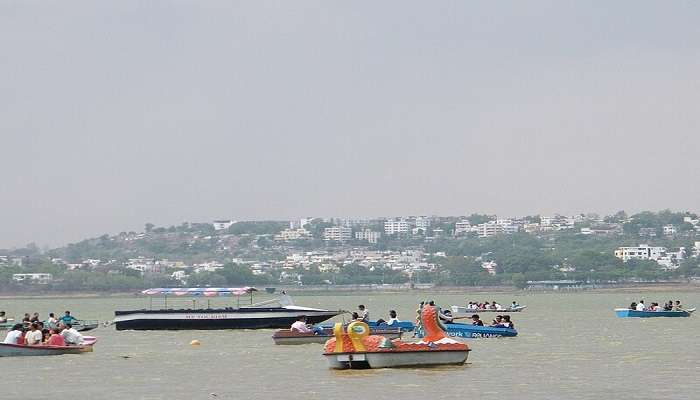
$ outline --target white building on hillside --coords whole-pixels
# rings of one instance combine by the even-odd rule
[[[666,255],[666,247],[652,247],[645,244],[641,244],[636,247],[620,247],[614,251],[614,255],[618,258],[626,262],[626,261],[634,259],[641,260],[653,260],[655,261]]]
[[[12,277],[13,281],[17,282],[21,282],[35,284],[47,284],[52,281],[52,274],[48,273],[22,273],[20,274],[13,274]]]
[[[393,219],[385,221],[384,226],[385,234],[390,235],[406,233],[409,231],[409,226],[408,222],[403,219]]]
[[[461,220],[455,223],[454,235],[457,236],[462,234],[471,232],[473,231],[473,227],[472,226],[468,220]]]
[[[365,240],[370,243],[377,243],[377,242],[380,236],[381,238],[381,233],[379,232],[373,231],[369,229],[364,229],[364,230],[356,232],[355,235],[355,239],[360,240]]]
[[[677,228],[673,225],[665,225],[663,228],[663,234],[666,236],[672,236],[676,234],[677,232]]]
[[[333,226],[335,227],[324,228],[324,240],[329,241],[349,241],[352,237],[352,229],[347,227],[339,226]]]
[[[310,238],[311,236],[310,232],[303,228],[297,229],[286,229],[281,231],[276,235],[274,236],[274,240],[278,241],[282,241],[301,240]]]

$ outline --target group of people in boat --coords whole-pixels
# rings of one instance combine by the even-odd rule
[[[510,304],[509,308],[505,308],[504,306],[500,304],[495,301],[490,302],[486,301],[482,303],[483,302],[477,302],[469,301],[466,306],[466,310],[500,310],[515,309],[521,306],[515,301]]]
[[[83,343],[84,337],[73,327],[73,323],[77,320],[70,314],[70,311],[66,311],[62,317],[56,318],[54,313],[49,313],[47,321],[42,321],[38,313],[29,314],[25,313],[21,323],[16,323],[6,335],[2,343],[7,344],[34,346],[48,345],[53,346],[79,345]],[[0,312],[2,319],[0,323],[7,323],[8,321],[4,312]]]
[[[493,320],[489,326],[499,328],[506,328],[515,329],[515,326],[511,319],[510,315],[497,315]],[[485,326],[484,322],[480,318],[478,314],[471,315],[472,325]]]
[[[632,302],[629,308],[630,310],[641,311],[684,311],[684,310],[679,299],[675,301],[670,300],[662,306],[656,302],[652,302],[648,307],[644,302],[644,300],[640,300],[639,302]]]

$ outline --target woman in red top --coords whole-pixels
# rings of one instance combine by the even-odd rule
[[[57,329],[53,328],[50,330],[51,334],[48,341],[47,340],[46,345],[57,346],[64,346],[66,345],[64,340],[62,336],[59,334]]]

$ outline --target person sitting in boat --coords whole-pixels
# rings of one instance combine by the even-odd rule
[[[45,344],[47,345],[56,346],[65,346],[66,344],[64,339],[59,332],[58,328],[54,327],[49,330],[50,331],[50,335],[48,340],[47,340]]]
[[[0,311],[0,323],[6,323],[7,321],[7,319],[5,311]]]
[[[676,301],[672,308],[672,311],[683,311],[680,300],[676,300]]]
[[[504,315],[502,318],[502,325],[505,329],[506,328],[514,329],[514,325],[510,319],[510,316],[508,315]]]
[[[644,300],[640,300],[636,307],[636,311],[645,311],[646,309],[646,307],[644,303]]]
[[[519,304],[515,301],[513,301],[510,307],[512,309],[517,309],[519,306]]]
[[[471,317],[472,321],[472,325],[481,326],[483,326],[484,325],[478,314],[473,314]]]
[[[58,320],[65,325],[71,324],[71,325],[77,320],[76,318],[72,316],[70,311],[65,311],[64,315]]]
[[[30,324],[29,331],[25,335],[25,344],[30,346],[34,346],[42,344],[43,335],[41,329],[40,331],[36,322]]]
[[[31,322],[31,317],[29,313],[25,313],[23,317],[22,322],[25,326],[28,326]]]
[[[82,335],[74,328],[73,328],[71,323],[67,323],[64,328],[61,332],[61,336],[62,336],[67,345],[78,345],[82,343],[84,339]]]
[[[497,315],[492,322],[490,326],[495,327],[501,327],[502,325],[502,317],[501,315]]]
[[[291,331],[293,332],[304,333],[310,333],[314,331],[307,325],[306,319],[306,316],[300,316],[291,326]]]
[[[362,304],[358,306],[358,314],[363,322],[368,322],[369,320],[369,312],[367,308],[363,305]]]
[[[23,324],[15,324],[12,329],[7,333],[5,338],[2,344],[13,344],[17,345],[19,344],[23,344]]]
[[[637,303],[633,301],[630,305],[629,308],[631,310],[636,310],[637,304]]]
[[[664,305],[664,311],[672,311],[673,309],[673,302],[672,300],[668,300],[670,301]]]
[[[54,313],[49,313],[49,317],[47,321],[47,324],[49,328],[57,328],[58,326],[58,319],[56,319]]]
[[[439,318],[442,323],[446,323],[449,324],[453,323],[454,318],[450,310],[445,310],[444,312],[440,312],[439,314]]]
[[[32,323],[41,321],[40,320],[40,317],[38,312],[34,312],[30,319],[31,324]]]
[[[386,321],[380,318],[376,322],[377,325],[384,324],[388,326],[391,326],[400,322],[402,322],[397,319],[397,312],[394,310],[390,310],[389,313],[389,317],[388,321]]]

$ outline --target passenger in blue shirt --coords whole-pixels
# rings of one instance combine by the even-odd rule
[[[71,315],[70,311],[65,311],[65,314],[58,320],[64,325],[71,324],[75,321],[77,321],[77,319]]]

